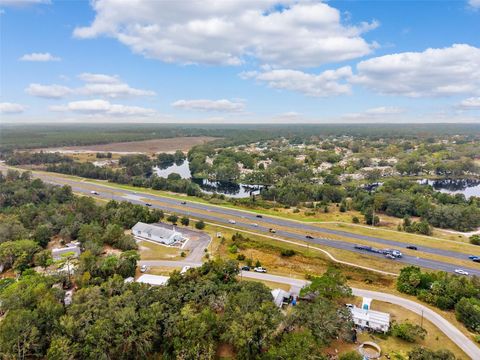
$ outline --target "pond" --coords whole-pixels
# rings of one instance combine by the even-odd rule
[[[443,180],[420,180],[419,183],[426,185],[431,185],[434,189],[434,190],[450,194],[462,194],[468,199],[473,196],[480,197],[480,180],[470,179],[458,179],[452,180],[447,179]]]
[[[260,186],[240,184],[229,182],[211,181],[204,179],[192,179],[192,181],[199,185],[203,193],[211,194],[215,193],[236,198],[242,198],[249,197],[251,193],[257,195],[260,193],[261,188]],[[188,161],[185,161],[180,164],[176,164],[163,168],[157,166],[153,168],[154,173],[158,176],[167,178],[169,174],[176,173],[180,175],[184,179],[191,179],[191,174]]]

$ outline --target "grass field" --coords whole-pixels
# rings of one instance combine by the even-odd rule
[[[142,260],[177,260],[182,259],[181,254],[182,250],[170,247],[157,244],[147,241],[140,241],[138,244],[139,248],[139,252]],[[189,250],[183,250],[187,255]]]

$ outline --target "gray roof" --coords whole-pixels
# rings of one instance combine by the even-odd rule
[[[140,222],[138,222],[132,229],[133,232],[142,231],[140,232],[151,234],[151,236],[165,239],[169,239],[170,238],[174,235],[181,235],[179,232],[159,226],[157,226],[154,224],[148,224]]]
[[[352,307],[354,308],[351,308],[352,317],[357,319],[361,319],[367,321],[378,323],[380,324],[389,325],[390,321],[390,314],[372,310],[366,310],[356,307]]]

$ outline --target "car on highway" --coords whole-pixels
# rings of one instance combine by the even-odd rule
[[[479,257],[472,259],[473,263],[474,262],[480,263],[480,257]]]
[[[309,239],[314,239],[314,237],[310,235],[306,235],[306,238]]]
[[[391,259],[396,259],[396,258],[393,254],[389,253],[388,252],[385,256],[386,258]]]
[[[150,203],[145,203],[145,206],[150,207],[153,205]]]
[[[477,258],[479,258],[479,256],[471,255],[468,257],[470,260],[473,260]]]
[[[91,191],[90,193],[93,195],[98,195],[100,194],[96,191]]]
[[[258,215],[255,216],[258,218],[263,218],[263,216],[258,214]]]
[[[414,250],[418,250],[418,248],[417,247],[412,245],[410,245],[406,246],[407,249]]]
[[[268,271],[265,268],[261,267],[255,267],[254,270],[254,272],[262,273],[266,273]]]
[[[227,221],[231,224],[236,224],[236,221],[232,219],[231,219]]]
[[[252,226],[257,227],[258,227],[258,224],[256,223],[252,223]]]
[[[269,231],[271,233],[276,233],[276,230],[272,228],[270,228]]]
[[[140,272],[145,273],[148,269],[149,268],[145,265],[142,265],[140,269]]]
[[[248,266],[242,266],[241,269],[243,271],[250,271],[250,267]]]
[[[470,274],[466,271],[462,269],[456,269],[453,271],[457,274],[464,275],[468,275]]]
[[[182,201],[181,203],[182,205],[186,205],[188,203],[186,201]]]

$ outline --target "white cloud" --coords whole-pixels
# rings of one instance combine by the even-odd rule
[[[0,104],[0,113],[5,114],[16,114],[24,112],[26,110],[26,106],[17,103],[3,102],[1,103]]]
[[[78,38],[92,38],[104,35],[112,37],[129,47],[133,52],[167,62],[187,64],[195,63],[210,64],[237,65],[252,57],[258,59],[262,62],[289,67],[312,67],[327,63],[353,59],[369,54],[377,46],[364,40],[361,35],[378,26],[377,22],[359,24],[355,26],[345,25],[338,10],[325,3],[313,1],[283,0],[280,9],[278,0],[258,0],[246,1],[238,0],[220,1],[214,0],[192,1],[148,1],[98,0],[91,3],[97,15],[90,26],[76,28],[73,35]]]
[[[108,84],[117,83],[121,82],[120,81],[117,75],[112,75],[90,73],[83,73],[79,75],[78,74],[78,78],[87,83],[103,83],[103,84],[107,83]]]
[[[263,72],[246,72],[239,74],[243,78],[253,78],[259,81],[267,83],[270,88],[283,89],[299,92],[309,96],[318,97],[335,96],[333,95],[349,94],[351,91],[351,86],[346,82],[352,75],[351,67],[347,66],[334,70],[327,70],[317,75],[296,70],[286,69],[279,69]]]
[[[245,106],[244,102],[234,102],[226,99],[214,100],[203,99],[187,100],[182,99],[175,101],[172,105],[173,107],[188,110],[210,111],[225,112],[240,112],[244,110]]]
[[[373,58],[360,62],[357,66],[357,75],[352,79],[352,83],[359,84],[380,93],[385,94],[401,95],[411,97],[438,96],[447,96],[459,94],[469,94],[478,93],[480,86],[480,49],[466,44],[455,44],[450,47],[438,49],[428,49],[422,52],[409,52],[387,55]]]
[[[46,62],[59,61],[62,59],[59,57],[53,56],[53,55],[47,52],[48,53],[36,53],[26,54],[19,58],[20,61],[39,62]]]
[[[476,9],[480,9],[480,0],[468,0],[468,3],[471,8]]]
[[[400,107],[390,106],[382,106],[368,109],[362,112],[344,114],[342,117],[348,119],[369,120],[381,118],[390,117],[405,113],[406,109]]]
[[[459,108],[466,110],[480,110],[480,97],[470,97],[460,102],[457,106]]]
[[[33,96],[45,98],[56,99],[62,98],[74,92],[68,87],[61,85],[54,84],[50,85],[44,85],[35,83],[31,83],[25,90],[26,93]]]
[[[82,87],[76,88],[71,88],[61,85],[52,84],[54,85],[30,84],[25,90],[28,94],[39,97],[50,98],[61,98],[71,94],[76,94],[86,96],[100,96],[108,98],[115,98],[139,96],[151,96],[156,95],[154,91],[133,88],[120,80],[117,76],[113,76],[102,74],[83,73],[78,76],[85,83]]]
[[[22,7],[31,5],[44,4],[51,4],[51,0],[0,0],[0,6],[1,6]]]
[[[97,99],[92,100],[86,100],[69,102],[67,105],[53,106],[49,108],[51,111],[70,112],[91,115],[101,115],[124,116],[150,116],[156,114],[155,110],[147,108],[135,106],[129,106],[118,104],[113,104],[105,100]]]

